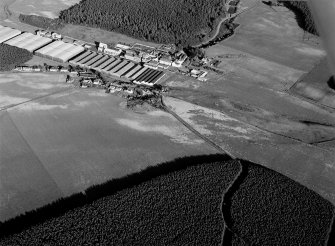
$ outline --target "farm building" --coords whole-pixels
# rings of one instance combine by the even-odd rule
[[[5,26],[0,25],[0,43],[2,43],[22,33],[20,32],[22,31],[16,30],[18,29],[14,29],[7,27],[3,27]]]
[[[109,65],[116,60],[115,58],[111,57],[110,58],[97,67],[96,70],[100,71]]]
[[[123,50],[127,50],[131,48],[130,46],[122,44],[117,44],[116,43],[115,48]]]
[[[83,59],[92,53],[90,52],[92,51],[87,51],[83,53],[73,59],[69,61],[71,64],[77,65],[79,61]]]
[[[52,39],[43,37],[29,33],[24,33],[22,34],[17,36],[5,42],[6,44],[20,48],[25,49],[31,52],[33,52],[38,49],[52,42],[53,41]]]
[[[102,69],[102,71],[107,72],[112,69],[116,66],[121,63],[121,60],[117,59],[116,60],[109,64],[109,65]]]
[[[153,69],[157,69],[158,68],[159,62],[152,60],[151,61],[143,65],[146,67],[152,68]]]
[[[129,78],[141,69],[144,68],[140,65],[137,65],[137,66],[133,68],[129,71],[127,71],[129,72],[125,74],[124,77]]]
[[[85,50],[83,47],[74,45],[69,43],[67,43],[60,41],[56,41],[34,52],[38,55],[57,61],[62,62],[66,62],[70,60],[72,58],[83,52]]]
[[[164,65],[168,65],[168,66],[172,65],[172,60],[170,56],[168,55],[164,55],[159,59],[159,63],[163,64]]]
[[[148,68],[148,69],[138,76],[136,78],[133,82],[137,84],[142,84],[150,86],[152,86],[156,83],[164,76],[164,72]]]
[[[141,69],[133,75],[129,78],[134,80],[148,69],[147,67],[144,67]]]
[[[112,75],[116,75],[114,74],[122,68],[126,66],[129,62],[124,60],[125,61],[123,61],[116,66],[114,67],[110,70],[107,72],[110,73]]]
[[[115,76],[120,77],[124,75],[130,71],[135,65],[135,63],[129,62],[128,64],[114,74]]]
[[[90,60],[98,54],[95,52],[90,52],[90,54],[81,60],[76,62],[78,63],[76,64],[80,65],[84,64]]]
[[[105,55],[106,56],[100,57],[102,58],[98,60],[91,65],[91,68],[96,68],[100,65],[104,63],[105,61],[109,59],[109,56]]]
[[[91,68],[91,65],[103,57],[103,55],[101,54],[96,55],[94,58],[93,58],[88,61],[84,64],[81,65],[85,67]]]

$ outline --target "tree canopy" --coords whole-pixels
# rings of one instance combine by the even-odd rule
[[[96,27],[110,31],[114,31],[128,35],[136,38],[161,43],[173,43],[184,47],[198,42],[215,27],[216,19],[226,13],[223,0],[168,0],[170,1],[162,0],[83,0],[69,8],[60,12],[59,18],[66,23],[84,25],[92,27]]]

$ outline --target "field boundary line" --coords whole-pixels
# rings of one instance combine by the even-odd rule
[[[241,120],[235,117],[231,117],[246,125],[252,127],[256,128],[258,130],[263,132],[264,133],[271,134],[288,139],[296,143],[307,146],[316,148],[323,151],[330,153],[332,153],[333,152],[329,150],[321,147],[316,144],[319,144],[314,142],[308,143],[303,141],[280,133],[276,133],[269,130],[264,129],[260,127]],[[220,111],[212,108],[206,107],[200,105],[196,105],[198,106],[209,109],[222,114],[227,114],[225,113]],[[188,101],[174,96],[168,96],[182,101],[187,102],[191,104],[195,104],[193,103]],[[335,141],[335,139],[330,139],[329,142]],[[277,145],[271,144],[275,146]],[[227,154],[229,153],[228,151]]]
[[[3,111],[5,111],[12,108],[28,103],[35,101],[37,101],[41,99],[46,98],[50,96],[54,95],[68,91],[75,89],[74,87],[70,87],[51,93],[50,93],[46,95],[41,96],[30,99],[26,101],[15,104],[13,104],[6,106],[0,108],[0,112]]]
[[[192,132],[197,136],[204,140],[206,142],[220,152],[226,154],[232,158],[232,159],[236,159],[236,158],[233,154],[228,151],[224,149],[208,138],[199,132],[188,123],[180,117],[180,116],[167,106],[165,104],[162,96],[161,100],[164,110],[170,114],[177,120],[181,123]]]

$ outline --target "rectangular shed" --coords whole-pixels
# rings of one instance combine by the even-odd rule
[[[124,77],[129,78],[141,69],[144,68],[140,65],[136,65],[138,66],[134,67],[124,75],[126,76]]]
[[[7,27],[1,26],[0,24],[0,43],[2,43],[14,37],[19,35],[20,33],[21,35],[21,31]]]
[[[116,66],[120,63],[121,63],[121,60],[117,59],[116,60],[104,68],[102,70],[106,72],[107,72],[111,69]]]
[[[116,60],[115,58],[111,57],[110,58],[97,67],[96,69],[100,71],[101,70],[109,65]]]
[[[132,62],[129,62],[128,64],[121,69],[115,73],[115,76],[120,77],[125,74],[135,66],[136,65]]]
[[[125,60],[123,61],[109,71],[107,72],[113,75],[115,75],[115,73],[124,67],[128,64],[128,61]]]

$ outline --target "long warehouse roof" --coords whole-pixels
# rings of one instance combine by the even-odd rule
[[[92,68],[96,68],[97,67],[101,64],[102,64],[107,60],[109,59],[109,56],[103,56],[103,57],[91,65]]]
[[[38,53],[44,55],[45,55],[50,51],[59,46],[63,44],[64,43],[60,41],[56,41],[54,42],[53,42],[50,44],[36,51],[36,53]]]
[[[134,67],[135,65],[135,64],[131,62],[124,67],[115,73],[116,75],[120,77],[126,73]]]
[[[21,32],[21,31],[7,27],[1,26],[0,24],[0,43],[2,43],[22,33]]]
[[[111,57],[109,59],[97,67],[98,70],[100,70],[106,67],[116,60],[115,58]]]
[[[14,46],[19,42],[26,39],[27,38],[31,37],[32,34],[30,33],[22,33],[22,34],[15,37],[5,42],[5,43],[9,45]]]
[[[119,64],[107,72],[113,74],[118,71],[129,63],[127,62],[129,61],[125,60]]]
[[[129,78],[141,69],[142,69],[142,66],[140,65],[138,65],[131,70],[124,76],[127,78]]]
[[[70,48],[55,57],[64,62],[66,62],[72,58],[83,52],[85,49],[84,47],[80,46],[72,45],[74,46]]]
[[[72,63],[76,63],[86,57],[90,54],[91,54],[91,51],[88,50],[82,54],[79,56],[78,56],[70,61]]]

